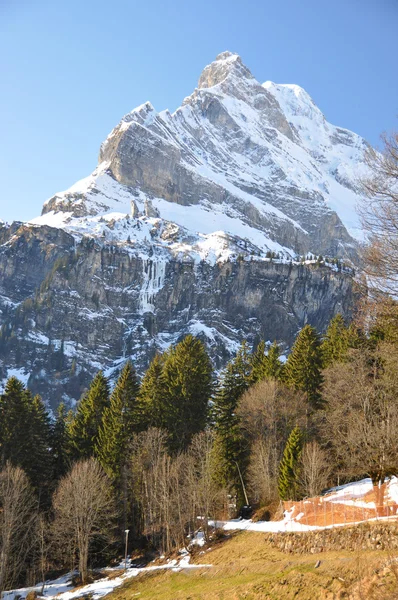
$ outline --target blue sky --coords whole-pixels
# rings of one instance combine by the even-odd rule
[[[225,49],[237,52],[258,80],[300,84],[308,91],[330,122],[354,130],[376,145],[382,130],[397,129],[398,103],[397,50],[398,0],[246,0],[242,3],[235,0],[166,1],[100,0],[0,0],[0,90],[0,218],[26,220],[39,214],[44,200],[89,174],[95,168],[100,144],[124,114],[149,99],[157,110],[177,108],[185,96],[192,92],[203,68]]]

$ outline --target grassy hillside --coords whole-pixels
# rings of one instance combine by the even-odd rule
[[[388,600],[398,598],[398,581],[388,565],[392,557],[388,551],[351,551],[327,552],[319,554],[294,555],[281,553],[264,540],[264,534],[251,532],[241,532],[191,562],[212,564],[213,568],[177,572],[157,572],[153,574],[145,574],[131,580],[108,596],[108,600],[202,600],[242,600],[260,599],[285,600],[296,598],[302,600],[331,599],[374,600]],[[317,560],[321,561],[319,567],[315,568]]]

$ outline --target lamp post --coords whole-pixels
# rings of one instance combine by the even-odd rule
[[[128,543],[128,539],[129,529],[126,529],[125,532],[125,571],[127,571],[127,557]]]

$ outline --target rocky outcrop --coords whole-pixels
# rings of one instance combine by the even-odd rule
[[[33,391],[39,392],[54,405],[61,399],[77,399],[98,368],[108,369],[109,374],[124,359],[131,356],[141,372],[155,351],[162,350],[188,333],[196,334],[205,341],[216,367],[220,368],[235,351],[243,338],[254,344],[260,339],[281,341],[286,347],[291,344],[297,332],[307,321],[323,331],[330,317],[339,312],[349,316],[353,303],[352,279],[349,274],[321,266],[287,263],[275,260],[257,260],[254,256],[212,265],[204,261],[200,263],[169,260],[158,254],[144,259],[134,255],[129,248],[103,243],[93,238],[84,237],[78,244],[70,235],[59,229],[21,226],[8,243],[0,247],[0,262],[2,309],[2,334],[0,344],[1,378],[5,378],[10,369],[23,370]]]

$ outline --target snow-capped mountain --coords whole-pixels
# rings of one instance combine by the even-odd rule
[[[240,341],[277,340],[287,349],[300,327],[309,322],[322,331],[335,313],[350,314],[354,299],[351,274],[335,264],[338,258],[355,264],[361,232],[355,208],[360,196],[356,177],[367,170],[362,157],[367,142],[352,132],[330,125],[306,92],[299,86],[257,82],[238,55],[225,51],[201,73],[198,87],[172,115],[169,111],[156,112],[149,101],[123,117],[101,146],[98,166],[92,174],[45,202],[41,216],[25,224],[0,225],[0,380],[15,373],[53,403],[77,399],[96,370],[103,368],[109,374],[129,356],[141,371],[155,351],[163,350],[188,332],[203,337],[218,369],[235,352]],[[307,254],[329,256],[329,266],[302,257]]]
[[[145,240],[150,241],[151,250],[213,261],[240,254],[241,239],[250,247],[251,253],[262,256],[269,250],[291,257],[309,252],[333,256],[355,257],[355,238],[361,237],[355,206],[359,198],[356,178],[365,168],[362,156],[367,143],[353,132],[330,125],[307,93],[296,85],[259,84],[237,55],[225,51],[203,71],[197,88],[172,115],[168,110],[157,113],[149,102],[137,108],[123,118],[101,146],[98,166],[94,173],[46,202],[41,216],[31,223],[61,227],[74,234],[94,234],[115,242],[125,241],[128,236],[137,251],[146,253]]]

